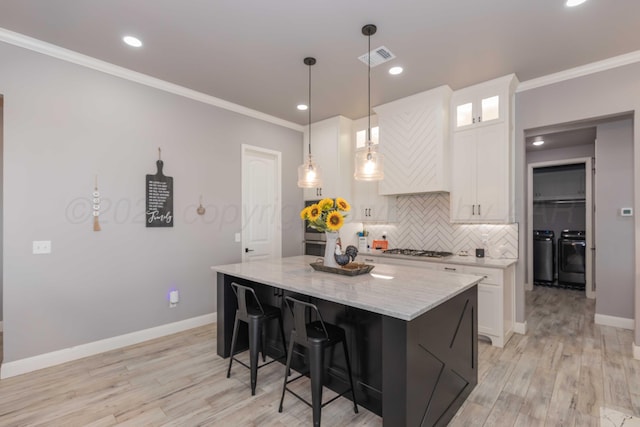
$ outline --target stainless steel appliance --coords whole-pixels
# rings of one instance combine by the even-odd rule
[[[586,239],[584,231],[570,230],[562,230],[561,236],[558,240],[558,283],[566,286],[584,288],[585,286],[585,259]]]
[[[453,255],[451,252],[440,251],[424,250],[409,249],[395,248],[384,250],[383,249],[382,253],[388,255],[399,255],[421,257],[442,258]]]
[[[537,284],[549,285],[554,282],[555,262],[555,244],[554,240],[555,236],[553,230],[534,230],[533,241],[533,255],[534,277],[534,283]]]
[[[305,221],[304,246],[304,255],[324,256],[326,245],[326,236],[324,232],[316,230],[308,226],[307,221]],[[315,200],[311,201],[305,201],[305,207],[310,206],[319,202],[319,200]]]

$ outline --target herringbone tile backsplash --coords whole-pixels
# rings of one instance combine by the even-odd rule
[[[518,258],[518,224],[450,224],[450,217],[449,193],[428,193],[414,195],[398,196],[397,201],[397,223],[393,225],[372,225],[367,227],[375,239],[384,231],[388,233],[389,247],[445,251],[456,253],[467,250],[470,255],[475,254],[475,249],[484,247],[487,255],[493,257]],[[487,245],[483,244],[483,240],[487,240]]]

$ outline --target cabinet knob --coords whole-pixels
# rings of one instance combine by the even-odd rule
[[[478,116],[478,123],[480,123],[482,121],[481,116]]]
[[[478,208],[478,215],[481,215],[481,206],[479,203]]]

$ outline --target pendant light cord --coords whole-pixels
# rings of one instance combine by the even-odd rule
[[[309,125],[308,138],[308,145],[309,157],[311,160],[311,69],[312,63],[309,63],[308,67],[309,69],[309,78],[308,99],[308,121]]]
[[[368,36],[368,52],[367,56],[368,60],[368,129],[367,131],[368,141],[367,143],[369,151],[370,151],[372,143],[371,138],[371,79],[371,33]]]

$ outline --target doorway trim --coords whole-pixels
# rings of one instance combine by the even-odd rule
[[[587,298],[595,299],[596,295],[593,273],[594,269],[594,254],[595,248],[594,244],[593,219],[593,159],[590,157],[575,158],[533,163],[527,164],[527,234],[527,278],[525,290],[533,290],[533,238],[533,170],[539,168],[553,166],[558,166],[576,164],[585,164],[585,211],[586,239],[585,262],[587,267],[585,270],[585,293]]]

